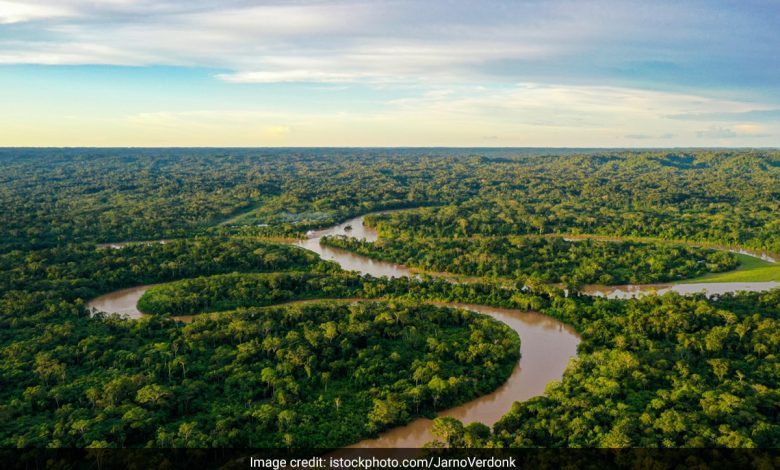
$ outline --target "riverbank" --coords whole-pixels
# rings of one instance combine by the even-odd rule
[[[734,253],[740,264],[736,270],[718,273],[709,273],[698,277],[665,283],[626,285],[587,285],[583,287],[582,292],[589,295],[606,296],[613,298],[625,298],[644,293],[659,293],[674,291],[683,294],[707,292],[712,293],[735,292],[739,290],[762,290],[780,287],[780,273],[780,255],[764,251],[749,250],[743,247],[719,245],[714,243],[694,242],[679,240],[668,240],[652,237],[620,237],[589,234],[545,234],[544,237],[561,237],[568,241],[573,241],[590,239],[601,241],[622,242],[659,243],[719,250]],[[486,280],[513,285],[517,281],[509,278],[481,278],[442,272],[427,271],[422,269],[369,258],[380,264],[400,267],[406,272],[416,276],[425,275],[447,279],[456,282],[477,282]],[[364,216],[353,219],[342,224],[359,225],[366,241],[373,242],[378,241],[378,233],[376,229],[362,225]],[[327,235],[349,235],[342,231],[326,229],[315,233],[318,239]],[[337,251],[352,253],[335,247],[327,247],[321,251]],[[306,247],[312,249],[310,242]],[[387,272],[396,272],[392,268]]]
[[[683,283],[713,283],[736,282],[761,282],[780,281],[780,263],[767,261],[751,255],[739,254],[736,255],[740,262],[740,266],[736,270],[720,273],[713,273],[690,280],[680,281]]]
[[[443,416],[449,416],[468,422],[477,421],[492,425],[509,410],[514,402],[543,394],[546,387],[551,381],[560,380],[570,361],[575,356],[580,339],[574,328],[555,319],[538,313],[480,305],[431,302],[437,305],[465,309],[487,315],[507,325],[520,335],[521,341],[520,357],[507,381],[497,390],[471,401],[440,413]],[[385,275],[392,277],[417,277],[415,273],[405,267],[391,263],[381,262],[345,251],[321,246],[318,241],[322,236],[338,233],[376,241],[376,232],[362,225],[362,217],[358,217],[329,228],[309,233],[309,239],[289,242],[319,254],[322,259],[336,261],[343,269],[356,271],[378,277]],[[383,433],[377,438],[359,442],[356,447],[420,447],[433,439],[430,420],[418,419],[408,424]],[[140,318],[144,314],[137,309],[137,300],[152,286],[146,285],[114,292],[92,300],[88,305],[97,310],[124,314],[131,318]],[[179,321],[190,322],[195,316],[189,315],[173,318]]]
[[[580,340],[574,328],[550,317],[533,312],[497,308],[482,305],[440,304],[460,308],[464,308],[486,314],[506,324],[519,334],[521,339],[521,357],[507,382],[494,392],[457,407],[444,411],[440,415],[453,417],[465,422],[478,421],[491,425],[512,408],[512,403],[543,394],[549,382],[561,379],[571,359],[576,356],[576,350]],[[378,237],[376,231],[363,225],[363,216],[347,220],[332,227],[310,232],[306,240],[292,240],[288,242],[317,253],[323,259],[337,262],[343,269],[379,277],[419,277],[419,272],[402,265],[376,260],[344,250],[323,246],[319,242],[322,237],[328,235],[346,235],[375,242]],[[716,286],[716,293],[733,292],[741,290],[765,290],[776,287],[780,287],[780,283],[750,284],[731,282],[720,283],[716,281],[709,283],[651,285],[639,286],[606,286],[604,290],[599,290],[599,286],[586,286],[586,293],[614,298],[623,298],[672,290],[683,294],[707,291]],[[432,440],[430,420],[420,419],[382,434],[377,438],[359,442],[355,447],[418,447]],[[132,289],[123,289],[124,307],[138,299],[151,286],[140,286]],[[176,318],[181,321],[192,321],[193,316]],[[750,264],[750,268],[763,269],[759,263]]]

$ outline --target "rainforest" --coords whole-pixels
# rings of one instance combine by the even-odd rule
[[[775,150],[391,149],[204,149],[38,149],[0,148],[0,448],[111,447],[335,448],[354,445],[372,447],[685,447],[774,448],[780,446],[780,154]]]

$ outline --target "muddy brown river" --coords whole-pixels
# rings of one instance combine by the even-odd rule
[[[119,290],[103,295],[92,300],[88,303],[88,307],[96,311],[125,316],[130,319],[139,319],[143,314],[137,309],[137,303],[140,298],[152,285],[143,285]]]
[[[512,403],[543,394],[546,386],[552,381],[560,380],[571,358],[575,356],[580,339],[573,328],[554,319],[537,313],[467,304],[439,304],[469,310],[488,315],[506,324],[521,336],[521,357],[508,380],[494,392],[453,408],[440,412],[440,416],[450,416],[468,423],[476,421],[492,425],[511,408]],[[318,253],[323,259],[337,262],[342,268],[376,276],[402,277],[414,275],[408,268],[397,264],[375,260],[343,250],[320,246],[321,236],[343,234],[372,241],[377,239],[376,232],[363,226],[363,218],[359,217],[327,229],[311,232],[308,239],[294,242],[294,244]],[[367,447],[412,448],[419,447],[433,439],[431,432],[431,419],[417,419],[408,424],[383,433],[377,438],[358,442],[354,447]],[[146,285],[116,291],[93,299],[88,305],[97,311],[122,314],[134,320],[144,315],[137,308],[138,300],[152,285]],[[189,321],[192,317],[183,317],[182,321]]]
[[[466,309],[488,315],[506,324],[521,336],[521,356],[507,382],[494,392],[437,414],[453,417],[467,423],[478,421],[491,426],[510,409],[514,401],[523,401],[542,394],[549,383],[560,379],[571,359],[575,356],[580,339],[573,328],[552,318],[538,313],[468,304],[439,304]],[[416,275],[413,271],[402,265],[373,259],[343,250],[320,245],[320,239],[326,235],[344,235],[376,242],[377,231],[364,226],[362,215],[326,229],[309,232],[307,239],[293,242],[293,244],[317,253],[324,259],[337,262],[343,269],[376,276],[401,277]],[[740,283],[672,284],[628,286],[586,286],[585,293],[613,298],[623,298],[672,290],[683,294],[698,292],[723,293],[744,290],[766,290],[780,286],[776,283]],[[361,441],[351,447],[417,448],[432,440],[430,419],[417,419],[408,424],[383,433],[378,438]],[[136,308],[137,301],[150,286],[139,286],[113,292],[94,299],[88,305],[98,311],[125,315],[129,318],[140,318],[143,314]],[[191,321],[192,316],[180,317],[181,321]]]
[[[594,285],[585,286],[582,290],[584,294],[604,297],[612,299],[624,299],[646,295],[661,295],[668,292],[675,292],[682,295],[698,293],[703,293],[709,296],[743,291],[756,292],[761,292],[780,287],[780,282],[772,281],[768,282],[738,282],[704,283],[674,284],[652,284],[612,286]]]
[[[460,420],[467,424],[477,421],[492,426],[502,416],[508,412],[514,402],[542,395],[550,382],[560,380],[569,362],[575,355],[580,339],[573,328],[556,320],[538,313],[467,304],[444,303],[439,305],[465,309],[488,315],[506,324],[521,336],[521,356],[508,380],[494,392],[480,397],[464,404],[438,413],[439,416],[449,416]],[[431,432],[432,421],[421,417],[404,426],[395,428],[380,434],[378,438],[365,440],[349,447],[364,448],[419,448],[434,438]]]

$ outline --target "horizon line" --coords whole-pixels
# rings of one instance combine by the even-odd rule
[[[25,150],[46,149],[64,150],[75,149],[274,149],[278,150],[287,149],[489,149],[546,149],[569,150],[691,150],[780,150],[780,146],[671,146],[667,147],[659,146],[636,147],[616,146],[525,146],[450,146],[442,145],[440,146],[0,146],[0,150],[14,150],[21,149]]]

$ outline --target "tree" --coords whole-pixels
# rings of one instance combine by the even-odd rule
[[[462,447],[464,443],[464,438],[465,430],[463,424],[459,421],[450,417],[438,417],[433,421],[432,428],[432,434],[443,442],[448,447]]]
[[[136,395],[136,401],[141,404],[149,404],[153,406],[156,406],[162,402],[170,396],[170,391],[166,388],[157,384],[150,384],[139,389]]]
[[[398,397],[394,395],[390,395],[385,400],[373,399],[373,408],[368,415],[369,423],[369,427],[373,429],[381,429],[406,419],[407,415],[406,404]]]
[[[429,389],[434,400],[434,408],[436,408],[438,401],[444,393],[448,390],[449,386],[448,382],[442,379],[435,375],[427,384],[428,388]]]

